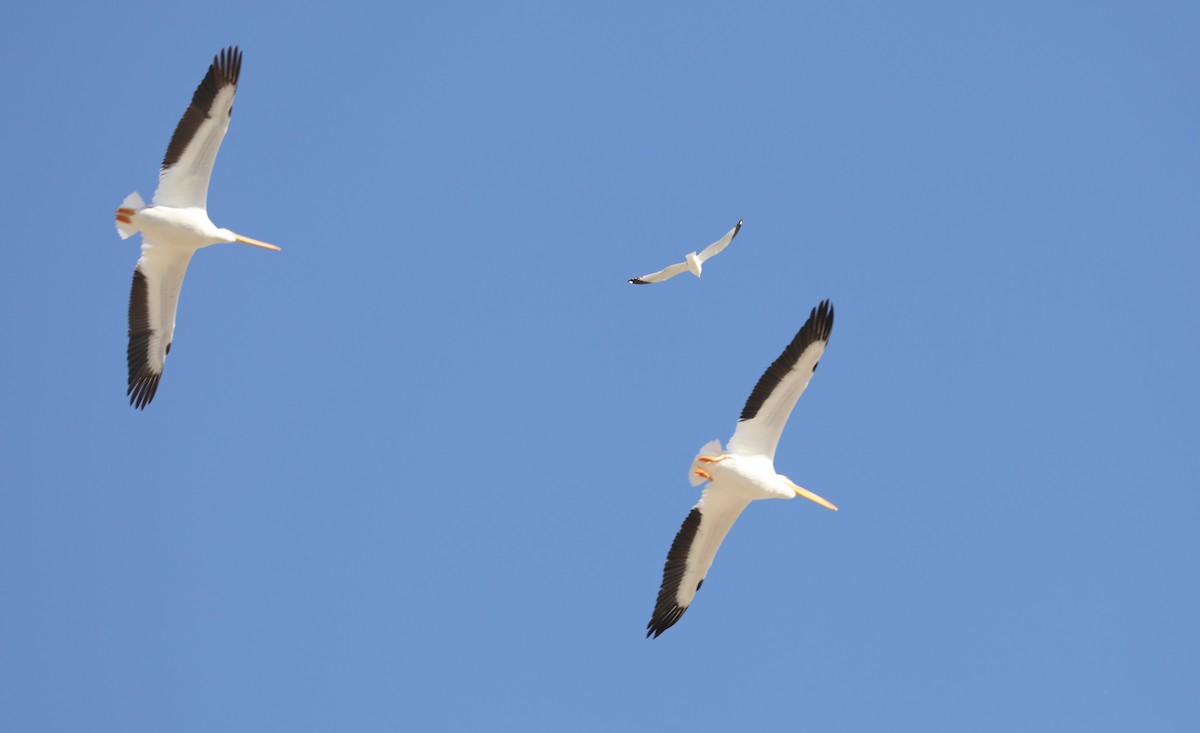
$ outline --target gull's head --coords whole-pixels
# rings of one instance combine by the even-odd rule
[[[227,229],[222,229],[218,232],[226,239],[222,240],[228,243],[240,243],[265,249],[273,251],[281,251],[281,247],[258,240],[247,237]]]
[[[782,477],[785,483],[797,496],[805,498],[824,507],[833,511],[838,511],[836,506],[822,497],[806,489],[797,485],[786,477]]]

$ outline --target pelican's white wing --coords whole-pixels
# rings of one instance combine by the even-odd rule
[[[129,306],[128,379],[127,394],[130,398],[130,404],[142,410],[154,398],[173,337],[177,305],[184,276],[194,250],[157,246],[143,236],[142,253],[134,272]]]
[[[704,250],[700,252],[697,259],[702,263],[720,252],[732,242],[739,232],[743,222],[740,219],[735,226],[720,239],[707,246]]]
[[[195,91],[190,105],[181,118],[174,132],[163,160],[158,187],[152,203],[181,208],[195,207],[206,209],[207,190],[216,155],[228,128],[242,59],[240,49],[233,47],[222,50],[210,66],[206,75]]]
[[[827,299],[812,310],[808,319],[791,342],[760,378],[744,406],[735,432],[727,445],[727,451],[740,455],[764,455],[773,460],[779,438],[794,406],[806,388],[818,364],[830,336],[834,318],[833,307]]]
[[[635,284],[645,284],[656,283],[668,279],[688,270],[686,262],[672,265],[660,271],[636,278],[631,278],[628,282]]]
[[[736,520],[748,504],[750,500],[718,490],[711,485],[702,494],[700,501],[693,507],[676,536],[669,551],[664,568],[663,577],[654,611],[647,627],[647,637],[657,637],[677,622],[687,609],[706,576],[721,543]]]

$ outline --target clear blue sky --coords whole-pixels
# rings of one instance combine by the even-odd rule
[[[7,731],[784,730],[1196,730],[1200,722],[1200,479],[1200,94],[1200,7],[1193,3],[802,3],[401,4],[385,9],[216,4],[21,5],[5,12],[0,163],[5,232],[0,495],[0,728]],[[155,403],[139,414],[125,400],[126,305],[138,241],[117,239],[112,210],[135,188],[149,198],[170,133],[214,53],[236,43],[246,54],[232,126],[217,162],[208,207],[217,224],[284,246],[282,254],[218,245],[194,257],[183,291],[174,346]],[[841,506],[836,515],[805,502],[756,502],[733,529],[687,617],[657,641],[643,639],[669,543],[697,496],[685,473],[700,444],[728,437],[750,388],[821,298],[838,310],[831,346],[779,445],[778,469]],[[642,288],[624,282],[714,240],[742,217],[744,230],[703,275]]]

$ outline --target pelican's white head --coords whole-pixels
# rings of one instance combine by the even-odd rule
[[[797,485],[787,477],[780,475],[780,477],[789,488],[798,496],[808,499],[826,508],[834,511],[838,510],[836,506],[822,497],[812,492]]]

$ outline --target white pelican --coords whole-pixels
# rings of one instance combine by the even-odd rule
[[[709,245],[698,254],[693,252],[687,254],[684,262],[675,264],[657,272],[629,279],[628,283],[639,284],[645,284],[656,283],[668,279],[688,270],[697,277],[701,276],[702,266],[704,262],[722,251],[736,236],[742,226],[742,220],[739,220],[735,226],[720,239]]]
[[[788,346],[759,379],[743,409],[736,429],[724,453],[716,439],[703,446],[692,464],[689,479],[694,486],[710,481],[678,532],[668,553],[654,612],[648,624],[647,637],[657,637],[681,618],[704,580],[722,540],[745,507],[753,500],[770,498],[787,499],[801,496],[836,512],[834,504],[794,483],[786,476],[776,473],[773,461],[778,440],[795,404],[809,383],[829,339],[834,319],[833,307],[827,299],[811,311],[810,316]]]
[[[214,161],[229,124],[242,58],[240,50],[231,46],[215,57],[175,130],[164,157],[152,205],[147,207],[137,191],[127,196],[115,215],[117,232],[124,240],[139,231],[143,233],[141,255],[135,267],[129,304],[128,381],[127,394],[133,407],[143,409],[154,398],[173,338],[176,310],[182,283],[190,259],[197,249],[214,244],[238,242],[276,251],[281,248],[214,226],[206,212],[206,196]]]

